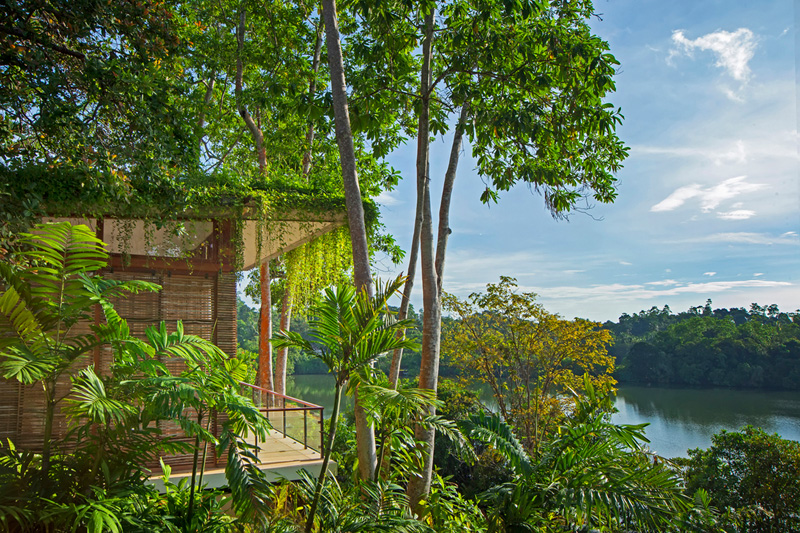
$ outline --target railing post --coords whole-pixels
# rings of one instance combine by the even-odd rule
[[[319,420],[320,428],[320,455],[324,455],[325,452],[324,447],[324,439],[325,435],[324,430],[324,408],[320,408],[320,422]]]
[[[303,411],[304,415],[304,449],[308,449],[307,436],[307,421],[308,409],[306,408],[305,407]]]
[[[283,401],[283,437],[286,438],[286,399],[284,396]]]

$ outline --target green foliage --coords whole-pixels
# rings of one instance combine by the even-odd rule
[[[390,482],[377,482],[367,481],[357,485],[340,486],[334,478],[329,478],[325,484],[320,500],[317,524],[312,531],[319,532],[339,531],[366,532],[386,532],[431,533],[435,531],[408,515],[408,502],[402,487]],[[304,476],[292,489],[298,493],[299,498],[306,501],[312,498],[316,491],[317,483],[308,476]],[[300,522],[304,516],[295,514],[294,522]],[[299,506],[294,513],[303,509]]]
[[[467,108],[464,130],[477,162],[477,170],[488,185],[480,198],[485,202],[497,200],[500,194],[520,182],[543,194],[547,206],[556,216],[579,208],[584,196],[599,202],[611,202],[616,197],[614,172],[618,171],[628,152],[614,131],[623,116],[606,100],[615,87],[613,81],[617,60],[608,52],[608,44],[593,34],[587,21],[594,13],[591,2],[504,2],[492,0],[463,0],[421,3],[363,1],[338,7],[348,70],[347,79],[353,90],[349,100],[353,130],[373,133],[378,125],[392,124],[396,131],[412,129],[426,104],[431,112],[425,125],[434,136],[447,132],[463,105]],[[432,9],[435,13],[430,90],[420,92],[419,83],[425,27],[420,22]]]
[[[644,441],[643,426],[612,425],[604,407],[611,399],[607,396],[598,396],[587,379],[585,397],[576,397],[576,412],[564,421],[558,432],[542,448],[543,452],[529,467],[524,452],[508,432],[509,428],[500,421],[480,425],[486,429],[480,436],[492,435],[490,441],[513,465],[517,474],[512,482],[492,488],[481,497],[489,504],[488,517],[490,531],[573,531],[597,528],[610,531],[664,531],[670,526],[676,515],[689,508],[688,500],[682,495],[682,483],[677,470],[639,446]]]
[[[434,473],[432,480],[431,491],[422,506],[423,511],[420,519],[438,533],[453,533],[485,531],[487,526],[485,517],[475,501],[464,497],[457,489],[456,485]]]
[[[5,64],[0,85],[0,160],[4,169],[24,174],[25,169],[92,177],[100,187],[117,188],[124,185],[127,174],[152,173],[167,161],[174,165],[193,152],[187,146],[192,126],[182,119],[178,102],[188,86],[176,80],[182,70],[180,53],[183,49],[181,39],[185,26],[171,5],[154,1],[105,2],[96,0],[50,0],[42,2],[10,2],[0,17],[4,35],[0,49]]]
[[[606,323],[605,327],[613,333],[618,349],[615,357],[623,364],[618,374],[620,381],[683,386],[762,388],[794,390],[800,388],[800,326],[795,313],[783,313],[775,306],[763,307],[753,304],[750,311],[743,309],[712,309],[710,299],[704,307],[693,307],[687,312],[672,314],[667,306],[662,311],[656,308],[633,315],[622,315],[618,323]]]
[[[504,277],[499,284],[488,284],[486,293],[470,295],[466,302],[449,295],[445,297],[445,307],[454,313],[456,318],[443,333],[442,349],[459,367],[466,382],[486,383],[491,388],[503,418],[517,428],[527,449],[535,450],[541,440],[555,429],[560,421],[572,408],[572,396],[567,394],[569,389],[581,390],[586,376],[596,386],[606,390],[612,390],[614,381],[611,377],[613,362],[607,354],[606,346],[610,339],[609,333],[598,328],[599,324],[579,319],[568,321],[548,312],[536,302],[534,293],[517,293],[515,279]]]
[[[294,311],[302,316],[315,296],[326,287],[347,282],[347,274],[352,267],[352,255],[349,231],[343,227],[331,232],[327,233],[287,253],[285,257],[285,263],[287,276],[284,290],[291,290]]]
[[[129,331],[110,306],[109,298],[128,292],[156,289],[155,285],[139,281],[124,282],[102,281],[91,275],[104,266],[107,255],[101,243],[86,226],[72,226],[67,222],[37,226],[34,233],[22,234],[17,241],[26,250],[19,253],[20,261],[27,263],[25,268],[7,263],[0,263],[0,282],[4,291],[0,295],[0,371],[5,379],[14,379],[25,385],[40,383],[44,392],[45,412],[42,469],[46,477],[49,469],[52,430],[56,407],[65,392],[58,387],[59,377],[84,358],[96,347],[125,339]],[[81,333],[73,330],[80,321],[88,322],[94,305],[100,305],[109,324],[92,327],[93,333]]]
[[[295,346],[323,361],[336,379],[337,385],[342,386],[350,379],[351,374],[364,367],[380,355],[397,347],[415,346],[411,342],[396,333],[408,326],[410,321],[393,321],[386,302],[401,287],[402,277],[384,286],[372,299],[361,293],[357,294],[352,286],[341,285],[325,290],[323,299],[312,307],[311,313],[309,339],[305,339],[297,332],[279,332],[272,342],[276,347]]]
[[[323,489],[327,482],[327,466],[331,456],[338,420],[342,390],[353,375],[366,367],[379,356],[394,349],[414,345],[401,334],[408,324],[407,320],[395,321],[388,307],[388,301],[401,287],[404,278],[400,277],[377,290],[373,298],[364,290],[357,293],[352,286],[342,285],[326,289],[321,300],[312,307],[311,313],[309,339],[304,338],[296,332],[281,331],[271,341],[277,348],[294,346],[317,357],[323,361],[335,378],[335,397],[327,443],[323,455],[323,462],[306,521],[305,533],[310,533],[316,523],[317,509]]]
[[[737,432],[722,431],[712,437],[712,446],[706,450],[696,449],[690,450],[685,472],[688,493],[700,490],[706,491],[711,502],[716,508],[733,510],[739,522],[734,531],[763,532],[782,531],[800,531],[800,444],[767,433],[760,429],[748,426]]]

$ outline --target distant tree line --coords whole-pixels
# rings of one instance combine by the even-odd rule
[[[608,321],[602,326],[613,335],[613,344],[608,348],[617,366],[614,375],[621,383],[674,386],[762,388],[767,389],[800,390],[800,312],[782,312],[777,305],[762,306],[754,303],[748,308],[713,308],[709,299],[704,306],[691,307],[685,311],[674,313],[668,306],[656,307],[630,315],[625,312],[616,322]],[[258,311],[239,301],[238,330],[240,348],[250,352],[258,352]],[[289,357],[288,370],[290,374],[321,374],[328,370],[316,359],[294,351]],[[420,350],[406,350],[403,360],[404,375],[415,376],[420,364]],[[443,353],[440,375],[453,377],[461,373],[448,353]],[[422,330],[422,314],[411,307],[408,315],[418,326],[407,330],[407,335],[418,340]],[[306,318],[297,316],[292,319],[292,330],[305,334],[307,330]],[[390,359],[386,357],[377,360],[376,367],[388,373]],[[444,317],[445,329],[458,318]]]
[[[662,310],[656,307],[631,315],[623,314],[617,322],[608,321],[603,326],[612,333],[615,342],[610,350],[617,363],[616,377],[622,382],[674,386],[731,387],[800,390],[800,313],[781,312],[777,305],[761,306],[753,302],[749,308],[713,309],[709,299],[706,304],[675,314],[666,305]]]

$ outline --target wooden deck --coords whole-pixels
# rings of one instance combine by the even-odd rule
[[[266,475],[268,481],[278,481],[282,479],[293,480],[299,479],[299,471],[305,470],[314,477],[318,476],[323,461],[320,453],[310,448],[305,448],[303,444],[289,437],[284,437],[280,432],[272,430],[268,438],[263,442],[259,443],[259,467]],[[218,488],[227,485],[224,468],[206,469],[202,482],[209,488]],[[159,490],[163,491],[164,487],[160,472],[153,472],[150,482]],[[172,473],[169,480],[176,484],[183,478],[191,478],[191,472]],[[337,465],[334,461],[329,466],[329,471],[334,475],[337,471]]]

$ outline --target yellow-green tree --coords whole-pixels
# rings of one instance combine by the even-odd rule
[[[442,350],[461,368],[463,380],[489,385],[503,418],[515,427],[525,446],[534,453],[543,437],[553,430],[574,407],[574,398],[567,389],[580,392],[584,386],[584,375],[588,374],[595,389],[605,391],[612,390],[616,382],[611,375],[614,368],[613,358],[608,354],[607,347],[612,340],[609,332],[600,328],[600,324],[582,319],[567,320],[547,311],[535,301],[536,293],[518,292],[515,278],[501,277],[500,284],[488,284],[486,293],[473,293],[465,301],[448,294],[444,299],[445,307],[456,319],[444,330]]]

